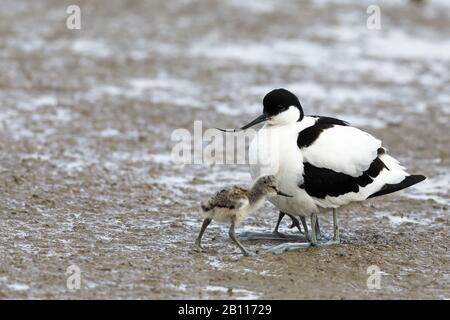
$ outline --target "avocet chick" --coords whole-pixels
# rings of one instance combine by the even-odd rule
[[[262,206],[267,197],[274,197],[278,195],[288,197],[293,197],[284,193],[279,190],[278,183],[273,175],[259,177],[250,188],[235,186],[226,188],[216,193],[209,199],[201,203],[202,214],[205,218],[202,225],[200,232],[195,242],[198,249],[201,250],[201,239],[207,227],[213,219],[222,222],[230,223],[229,236],[239,247],[244,255],[249,255],[249,253],[237,239],[235,233],[235,225],[244,219],[250,213],[256,210]]]

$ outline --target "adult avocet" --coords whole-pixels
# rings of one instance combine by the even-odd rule
[[[351,126],[347,122],[334,118],[319,116],[304,116],[303,110],[298,98],[288,90],[278,88],[268,93],[263,100],[263,114],[239,130],[244,130],[262,122],[266,123],[258,132],[250,146],[251,175],[254,180],[263,175],[275,175],[281,189],[294,197],[276,197],[269,199],[280,211],[280,219],[285,214],[295,217],[299,216],[306,227],[305,214],[311,214],[311,236],[305,228],[305,233],[311,245],[317,245],[317,214],[319,210],[331,208],[333,212],[334,232],[333,243],[340,243],[337,208],[358,201],[391,193],[411,186],[425,179],[424,175],[409,175],[400,163],[388,154],[381,141],[368,133]],[[284,243],[277,250],[288,250],[310,245],[303,243]],[[253,238],[248,233],[245,238]]]

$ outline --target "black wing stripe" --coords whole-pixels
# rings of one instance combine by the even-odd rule
[[[330,169],[324,168],[318,168],[307,162],[304,163],[304,183],[300,187],[306,191],[310,196],[323,199],[327,196],[335,197],[352,192],[359,192],[359,187],[364,187],[373,182],[374,178],[378,176],[383,169],[387,168],[380,158],[376,157],[372,162],[369,168],[358,177],[353,177],[343,173],[336,172]]]
[[[402,182],[401,182],[397,184],[388,184],[384,185],[382,189],[368,197],[369,198],[375,197],[391,193],[404,189],[422,181],[426,179],[426,177],[422,175],[411,175],[406,177],[405,178]]]
[[[316,123],[313,125],[301,131],[298,135],[297,144],[300,149],[310,146],[320,135],[323,131],[336,125],[346,126],[350,125],[347,122],[337,119],[329,117],[324,117],[312,116],[317,118]]]

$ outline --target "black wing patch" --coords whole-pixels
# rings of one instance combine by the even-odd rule
[[[315,124],[299,132],[297,142],[297,144],[300,149],[310,146],[320,135],[323,131],[336,125],[346,126],[350,125],[346,122],[338,119],[328,117],[311,116],[317,118],[317,120]]]
[[[378,176],[383,169],[389,170],[380,158],[376,157],[372,162],[369,168],[358,177],[353,177],[349,175],[324,168],[318,168],[307,162],[304,163],[304,182],[299,187],[305,190],[310,196],[323,199],[327,196],[335,197],[352,192],[358,192],[360,187],[364,187],[373,182],[374,178]]]
[[[395,192],[404,189],[422,181],[426,179],[426,177],[422,175],[412,175],[405,177],[405,179],[401,182],[397,184],[387,184],[382,187],[378,192],[376,192],[368,197],[369,198],[375,197]]]

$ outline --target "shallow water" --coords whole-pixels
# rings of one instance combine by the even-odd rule
[[[0,298],[354,298],[450,298],[449,274],[449,191],[450,35],[450,4],[444,0],[430,0],[419,6],[406,1],[360,1],[338,0],[304,1],[205,1],[198,5],[185,1],[81,1],[82,30],[68,30],[65,26],[66,6],[58,0],[19,1],[3,0],[0,15],[0,243]],[[278,255],[261,254],[248,258],[241,257],[238,250],[227,238],[227,226],[212,224],[204,238],[205,253],[194,253],[191,245],[200,227],[199,202],[216,190],[227,185],[251,181],[246,165],[181,165],[171,162],[171,133],[181,127],[193,132],[194,120],[203,120],[203,128],[239,126],[260,113],[263,94],[276,87],[286,87],[299,96],[306,113],[339,117],[379,137],[393,154],[413,173],[424,173],[429,179],[411,189],[340,210],[343,245],[326,248],[315,248]],[[269,203],[259,213],[249,217],[238,230],[271,231],[278,215]],[[376,3],[382,8],[382,30],[376,31],[366,29],[367,5]],[[377,265],[384,273],[381,290],[367,290],[368,266]],[[73,264],[80,267],[82,280],[80,290],[68,290],[66,269]],[[245,243],[253,251],[269,248],[277,242]],[[324,232],[331,233],[330,213],[320,215]]]

